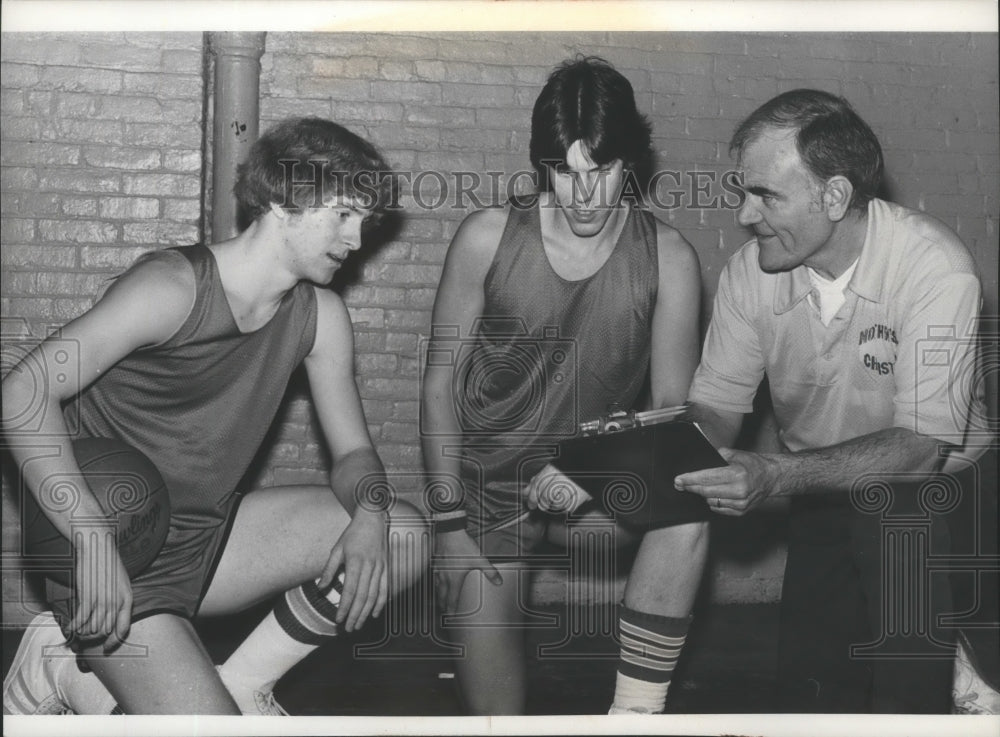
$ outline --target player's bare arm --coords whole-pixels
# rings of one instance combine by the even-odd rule
[[[693,374],[698,364],[700,350],[699,317],[701,298],[701,273],[699,260],[692,246],[672,227],[657,220],[657,238],[659,279],[656,305],[653,316],[651,358],[651,378],[652,400],[655,408],[680,405],[685,402]]]
[[[434,305],[432,324],[435,328],[455,326],[463,338],[469,338],[474,321],[481,316],[484,304],[483,286],[486,274],[498,247],[506,219],[504,210],[489,209],[474,212],[464,220],[450,244]],[[451,365],[428,365],[425,370],[422,392],[422,410],[430,432],[423,433],[421,439],[426,468],[431,476],[446,474],[456,479],[459,474],[457,459],[445,457],[444,445],[454,445],[462,436],[456,412],[452,385],[453,369]],[[447,611],[454,611],[464,578],[472,569],[480,569],[494,583],[501,583],[500,575],[487,559],[481,556],[478,546],[464,529],[435,533],[434,556],[448,563],[435,571],[435,588],[438,599]]]
[[[744,417],[742,413],[710,407],[704,404],[692,403],[688,410],[688,418],[695,422],[713,445],[717,448],[731,448],[735,443],[743,424]]]
[[[432,322],[433,328],[456,327],[464,339],[470,337],[474,321],[481,316],[484,304],[483,286],[486,274],[496,252],[505,223],[505,212],[498,209],[485,209],[470,214],[459,227],[449,246],[434,304]],[[421,438],[426,462],[431,471],[457,471],[457,462],[440,454],[441,437],[451,438],[451,442],[462,435],[455,411],[452,390],[452,365],[435,365],[426,366],[423,388],[424,411],[433,431]]]
[[[332,460],[330,482],[333,492],[351,516],[351,523],[332,547],[329,561],[319,581],[320,588],[330,585],[340,568],[344,568],[345,580],[338,616],[347,631],[356,630],[371,615],[378,616],[387,601],[387,513],[360,499],[365,479],[385,472],[369,436],[354,376],[353,357],[353,334],[349,315],[341,299],[330,290],[317,288],[317,330],[314,348],[304,360],[314,404]]]
[[[190,267],[180,259],[168,262],[162,259],[142,263],[116,280],[93,308],[61,329],[58,339],[44,340],[25,360],[45,366],[44,407],[37,434],[51,450],[39,455],[35,435],[11,434],[5,437],[25,482],[55,526],[67,538],[73,540],[68,510],[62,513],[43,501],[50,492],[44,480],[80,476],[60,406],[99,378],[103,372],[136,349],[165,341],[180,327],[190,311],[194,295],[194,280]],[[97,549],[95,540],[88,540],[75,551],[76,571],[100,570],[100,578],[76,575],[77,609],[65,632],[69,637],[94,643],[108,640],[108,648],[125,637],[130,627],[131,593],[128,577],[116,551]],[[28,404],[38,401],[38,376],[29,376],[15,366],[3,382],[4,425]],[[90,490],[82,487],[74,514],[101,518],[105,514]],[[92,565],[100,556],[114,555],[114,566]],[[68,344],[79,348],[73,352],[65,349]]]

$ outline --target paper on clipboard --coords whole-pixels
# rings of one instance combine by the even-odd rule
[[[673,484],[675,476],[692,471],[728,465],[693,422],[679,419],[663,421],[566,439],[559,444],[559,455],[550,462],[591,495],[599,506],[621,523],[638,528],[661,527],[709,519],[710,510],[705,498],[692,493],[676,491]]]

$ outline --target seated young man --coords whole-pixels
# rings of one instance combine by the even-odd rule
[[[440,334],[457,334],[474,346],[468,363],[428,361],[423,390],[425,464],[432,476],[461,479],[464,503],[435,517],[435,585],[445,612],[461,614],[460,624],[449,631],[466,649],[457,663],[458,682],[468,712],[483,715],[524,713],[526,701],[525,628],[518,592],[542,541],[566,541],[565,517],[586,494],[545,462],[554,455],[553,439],[575,434],[579,423],[604,414],[613,403],[624,409],[640,408],[647,377],[654,407],[682,404],[698,358],[700,270],[696,253],[680,234],[626,196],[641,193],[650,156],[650,126],[637,108],[630,82],[603,59],[582,58],[564,63],[552,73],[533,106],[530,154],[541,183],[539,196],[501,208],[481,210],[466,218],[450,244],[432,319]],[[616,542],[638,542],[638,553],[629,575],[620,616],[622,648],[612,713],[662,712],[673,668],[684,641],[707,547],[705,522],[646,530],[615,527]],[[504,520],[520,517],[523,503],[534,511],[500,530]],[[512,335],[511,325],[523,327],[523,335]]]
[[[44,422],[31,433],[14,426],[19,410],[34,400],[35,382],[15,367],[3,383],[4,428],[26,485],[59,530],[69,537],[70,518],[45,504],[48,478],[79,474],[61,405],[73,403],[81,436],[117,438],[143,451],[158,467],[169,490],[171,517],[167,540],[151,565],[130,580],[116,551],[87,540],[76,546],[72,589],[50,582],[46,591],[62,632],[50,613],[38,616],[28,629],[4,684],[4,713],[281,714],[271,689],[292,665],[342,629],[351,632],[382,611],[388,596],[413,581],[426,561],[420,550],[392,550],[391,519],[420,513],[400,501],[379,507],[365,502],[358,491],[384,470],[370,439],[354,377],[352,325],[344,303],[327,285],[348,257],[361,247],[363,229],[387,204],[377,185],[388,166],[373,145],[331,121],[309,118],[285,120],[258,139],[240,170],[234,194],[254,221],[235,238],[218,244],[173,248],[148,254],[119,277],[91,309],[62,328],[60,345],[72,340],[80,347],[72,365],[59,368],[71,381],[44,386]],[[290,374],[303,364],[331,462],[330,485],[259,489],[241,496],[234,493],[278,411]],[[278,595],[274,610],[224,664],[216,669],[191,624],[194,616],[236,613]],[[27,358],[53,369],[58,346],[48,339]],[[90,489],[82,489],[76,515],[103,515]],[[142,646],[147,654],[140,658],[116,657],[116,652]],[[67,639],[91,672],[78,669]],[[390,572],[389,560],[402,562]]]

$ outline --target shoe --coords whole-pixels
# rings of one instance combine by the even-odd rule
[[[76,657],[66,644],[61,630],[49,611],[36,616],[29,625],[22,639],[3,684],[3,714],[20,715],[49,715],[74,714],[57,685],[56,673],[64,662],[75,662]]]
[[[265,693],[260,691],[254,691],[254,701],[260,715],[265,716],[290,716],[284,708],[280,706],[275,699],[273,691]]]
[[[653,713],[645,709],[639,708],[627,708],[618,706],[613,704],[608,711],[608,715],[648,715]]]
[[[235,700],[243,715],[262,716],[289,716],[288,712],[277,702],[272,691],[251,690],[247,688],[234,688],[235,684],[223,677],[222,665],[217,665],[216,669],[219,673],[225,686]],[[247,701],[246,696],[252,692],[253,703],[252,707]]]
[[[979,674],[962,638],[960,636],[955,656],[952,692],[952,714],[989,715],[1000,715],[1000,693],[989,685]]]

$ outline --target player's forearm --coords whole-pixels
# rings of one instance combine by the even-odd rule
[[[701,404],[693,403],[687,413],[688,419],[696,422],[711,443],[717,448],[729,448],[733,446],[738,436],[744,416],[741,414],[717,410]]]
[[[942,459],[938,452],[943,443],[935,438],[922,436],[902,428],[889,428],[827,447],[794,453],[763,454],[773,464],[771,473],[774,478],[773,496],[786,496],[822,492],[848,492],[859,478],[867,474],[906,472],[931,472],[939,465]]]
[[[59,398],[54,393],[46,391],[43,406],[33,408],[37,411],[30,414],[34,424],[29,428],[24,425],[23,418],[36,402],[37,385],[31,376],[15,367],[2,382],[2,423],[4,442],[8,447],[24,484],[35,497],[41,509],[61,534],[72,540],[71,514],[78,518],[101,518],[106,514],[86,483],[75,460],[67,426],[62,414]],[[70,505],[64,497],[67,489],[72,487],[77,499]],[[59,481],[80,481],[68,487]]]
[[[392,487],[386,485],[384,468],[375,450],[370,447],[363,447],[352,451],[335,460],[330,475],[331,488],[340,502],[353,518],[357,512],[373,514],[383,513],[391,502],[386,493],[386,489]]]
[[[429,372],[426,376],[421,411],[421,444],[425,467],[430,477],[431,499],[422,494],[421,504],[426,506],[429,501],[435,509],[424,508],[425,512],[432,514],[436,511],[460,507],[463,493],[459,480],[460,463],[458,454],[462,441],[462,432],[456,416],[453,399],[450,393],[451,379],[450,374]]]

